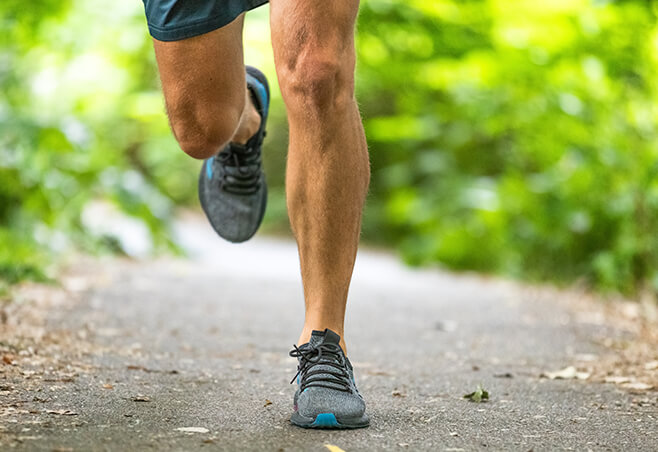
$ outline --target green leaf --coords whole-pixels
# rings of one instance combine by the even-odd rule
[[[484,389],[480,384],[477,389],[477,390],[471,393],[464,395],[463,398],[467,399],[472,402],[478,403],[489,400],[489,392]]]

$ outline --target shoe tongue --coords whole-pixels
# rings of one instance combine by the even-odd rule
[[[325,361],[314,365],[313,370],[316,372],[320,371],[320,374],[316,373],[312,378],[322,380],[327,380],[323,383],[338,390],[343,390],[341,385],[331,381],[336,379],[335,373],[337,372],[336,368],[328,364]],[[322,344],[334,344],[339,345],[340,340],[340,336],[331,330],[327,329],[323,331],[313,330],[308,344],[311,349]],[[323,356],[323,360],[327,360],[338,363],[339,359],[332,353],[325,353]],[[349,375],[351,376],[350,369],[351,365],[349,365],[346,356],[345,360]],[[328,373],[322,373],[322,371],[326,372]]]
[[[324,331],[320,331],[316,330],[312,331],[312,334],[309,343],[312,346],[316,346],[322,343],[340,344],[340,336],[331,330],[325,329]]]

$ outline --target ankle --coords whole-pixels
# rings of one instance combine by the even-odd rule
[[[243,145],[247,143],[247,141],[257,133],[261,123],[261,117],[249,97],[238,127],[233,137],[232,142]]]

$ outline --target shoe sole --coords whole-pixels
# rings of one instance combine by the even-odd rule
[[[333,413],[321,413],[313,418],[304,417],[297,412],[294,412],[290,420],[291,423],[299,427],[311,429],[351,429],[364,428],[369,426],[369,419],[365,414],[359,418],[345,418],[337,419]]]

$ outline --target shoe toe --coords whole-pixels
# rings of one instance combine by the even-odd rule
[[[308,418],[315,418],[318,414],[327,413],[332,413],[338,418],[358,418],[363,416],[366,408],[364,400],[358,395],[341,391],[324,388],[308,388],[299,395],[297,402],[298,410],[301,415]]]
[[[221,189],[218,182],[205,177],[199,191],[200,200],[204,210],[212,226],[219,235],[229,241],[237,243],[246,241],[254,235],[260,226],[264,213],[267,196],[267,192],[264,178],[261,174],[261,181],[259,190],[252,194],[234,194],[223,191],[218,193]]]

